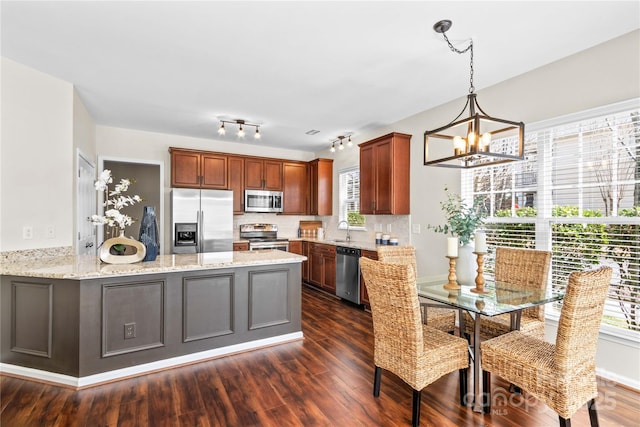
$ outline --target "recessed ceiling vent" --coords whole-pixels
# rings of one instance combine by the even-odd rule
[[[305,134],[310,135],[315,135],[321,132],[318,130],[313,129],[311,130],[310,130],[306,132],[305,133]]]

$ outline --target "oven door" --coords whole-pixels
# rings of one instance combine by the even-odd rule
[[[262,250],[274,250],[289,251],[289,245],[288,241],[268,242],[260,241],[262,242],[249,242],[249,251]]]

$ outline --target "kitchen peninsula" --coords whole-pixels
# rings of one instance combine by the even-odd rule
[[[122,265],[103,264],[96,256],[67,256],[17,262],[3,262],[1,270],[1,369],[6,373],[80,388],[180,365],[302,338],[301,323],[301,263],[306,257],[281,251],[256,251],[252,252],[228,252],[158,256],[157,261]]]

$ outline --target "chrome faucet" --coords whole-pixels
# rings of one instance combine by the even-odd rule
[[[346,241],[349,242],[350,242],[351,239],[349,225],[348,221],[343,220],[338,223],[338,228],[340,228],[340,225],[345,222],[347,230],[346,235]]]

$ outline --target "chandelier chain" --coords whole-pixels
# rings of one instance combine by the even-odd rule
[[[460,50],[455,47],[450,41],[447,36],[445,32],[442,33],[451,51],[459,54],[463,54],[470,50],[470,82],[469,93],[474,93],[475,88],[474,85],[474,69],[473,64],[474,66],[473,59],[473,40],[471,39],[468,46],[464,50]]]

